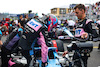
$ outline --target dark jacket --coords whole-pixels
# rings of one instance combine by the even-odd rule
[[[88,21],[90,22],[86,23],[87,19],[83,19],[85,20],[79,20],[79,21],[76,27],[79,27],[83,28],[85,32],[92,34],[92,35],[94,38],[98,37],[98,35],[95,29],[92,29],[92,24],[90,24],[94,22],[92,21]]]

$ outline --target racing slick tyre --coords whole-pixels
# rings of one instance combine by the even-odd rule
[[[55,51],[60,52],[64,52],[64,48],[63,41],[59,40],[52,40],[52,46],[57,48],[57,50]]]

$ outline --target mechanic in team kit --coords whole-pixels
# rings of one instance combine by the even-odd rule
[[[85,10],[85,6],[83,4],[80,4],[76,5],[74,9],[75,9],[75,14],[78,18],[79,19],[75,29],[79,28],[83,28],[84,32],[85,33],[81,33],[83,34],[79,37],[84,39],[87,38],[89,34],[91,34],[93,38],[97,38],[98,34],[97,36],[96,30],[95,33],[92,28],[91,22],[93,22],[93,21],[86,18]],[[84,65],[85,63],[85,67],[87,67],[87,63],[88,57],[84,57],[81,59],[85,62]],[[63,54],[64,57],[68,52],[69,51],[65,51]],[[78,36],[81,31],[77,31],[79,32],[78,34]],[[74,59],[76,57],[74,54]],[[76,33],[76,32],[75,31],[75,33]],[[85,59],[84,60],[84,58],[85,58]]]

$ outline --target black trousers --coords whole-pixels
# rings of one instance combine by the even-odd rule
[[[10,58],[11,54],[11,51],[7,49],[3,46],[2,45],[1,52],[1,63],[2,61],[1,67],[8,67],[8,62]]]
[[[83,62],[85,67],[87,67],[87,65],[88,57],[86,56],[82,57],[81,58]],[[77,60],[74,64],[78,66],[78,67],[82,67],[81,64],[80,59],[78,62]],[[79,55],[78,57],[77,53],[74,53],[73,58],[73,60],[79,59]]]

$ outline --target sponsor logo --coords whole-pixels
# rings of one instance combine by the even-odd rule
[[[84,30],[81,28],[79,28],[75,30],[75,37],[79,37],[83,34],[81,33],[84,33]]]
[[[26,24],[25,27],[27,32],[31,31],[33,34],[34,32],[34,30],[28,26]],[[30,31],[28,31],[28,30],[29,30]]]
[[[36,31],[37,31],[42,27],[41,23],[38,22],[33,19],[27,23],[27,25]]]
[[[36,28],[38,26],[40,25],[38,25],[31,21],[31,22],[28,23],[30,24]]]
[[[75,34],[80,35],[82,30],[81,29],[77,29],[76,31],[75,29]]]

